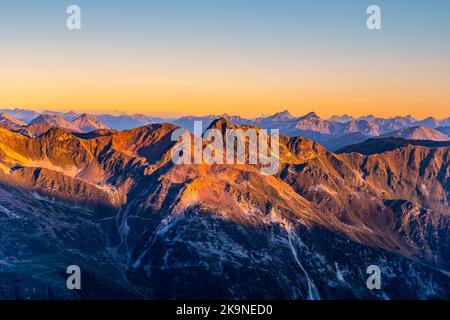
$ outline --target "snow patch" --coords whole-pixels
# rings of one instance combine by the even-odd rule
[[[422,183],[420,186],[420,188],[422,192],[425,196],[429,196],[429,193],[427,187]]]
[[[10,218],[20,219],[20,217],[6,208],[0,205],[0,212],[4,213],[5,214]]]
[[[40,195],[36,192],[34,192],[30,194],[34,197],[32,198],[34,198],[39,201],[44,201],[53,203],[55,202],[51,199]]]
[[[320,300],[320,296],[318,292],[317,288],[314,283],[309,276],[309,275],[306,270],[301,263],[297,255],[296,249],[294,247],[292,243],[291,238],[293,233],[289,232],[288,233],[288,243],[294,258],[296,262],[304,274],[307,280],[308,284],[308,300]],[[299,241],[298,237],[296,237],[297,241]]]

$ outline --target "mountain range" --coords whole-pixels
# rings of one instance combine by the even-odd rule
[[[252,125],[267,129],[279,129],[281,134],[289,136],[305,136],[321,144],[331,151],[335,151],[348,145],[363,142],[369,138],[394,136],[406,139],[443,141],[449,138],[450,118],[438,119],[431,117],[419,120],[409,116],[399,116],[388,118],[380,118],[371,115],[357,118],[348,115],[334,116],[329,119],[323,119],[313,112],[300,117],[294,117],[286,110],[273,115],[254,118],[245,118],[238,116],[228,115],[186,116],[178,118],[165,118],[149,116],[138,114],[134,115],[80,114],[73,112],[60,113],[62,112],[45,111],[41,113],[34,111],[22,109],[1,109],[1,113],[22,124],[13,128],[32,135],[40,134],[50,127],[62,127],[74,131],[88,132],[102,129],[127,130],[154,123],[172,123],[193,132],[195,121],[201,121],[205,129],[216,119],[222,117],[237,125]],[[31,122],[46,122],[40,125],[27,129]],[[0,121],[0,127],[8,129],[12,127]]]
[[[72,119],[53,114],[40,115],[21,128],[0,129],[0,298],[9,299],[440,299],[450,298],[450,168],[450,147],[448,141],[406,140],[399,137],[371,137],[371,129],[400,131],[399,124],[417,126],[416,121],[372,118],[342,122],[321,119],[313,112],[297,119],[285,111],[269,117],[254,118],[250,124],[257,130],[283,127],[280,139],[279,169],[275,176],[264,176],[254,164],[219,165],[195,164],[175,165],[171,160],[172,151],[181,141],[171,141],[172,133],[183,125],[187,127],[199,117],[176,119],[168,123],[153,123],[126,130],[114,128],[103,118],[74,114]],[[341,134],[362,134],[365,141],[334,153],[304,135],[294,135],[303,132],[320,139]],[[211,129],[248,128],[248,120],[224,115],[207,123]],[[71,291],[66,288],[66,267],[75,264],[82,268],[83,290]],[[381,290],[368,290],[366,268],[371,265],[378,265],[383,273]],[[437,121],[444,126],[447,120]]]

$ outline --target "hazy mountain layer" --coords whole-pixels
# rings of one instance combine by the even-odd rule
[[[438,119],[431,117],[419,120],[409,116],[397,116],[389,118],[382,118],[371,115],[362,117],[352,117],[347,115],[339,116],[334,116],[329,119],[323,119],[313,112],[300,117],[293,116],[287,110],[268,116],[263,116],[256,118],[245,118],[234,115],[228,115],[186,116],[178,118],[170,117],[165,118],[148,116],[142,114],[128,115],[111,115],[107,114],[91,115],[68,112],[64,113],[60,112],[44,111],[42,115],[58,117],[72,124],[76,121],[83,120],[84,124],[74,123],[81,132],[88,132],[103,128],[111,128],[117,130],[131,129],[153,123],[169,122],[194,132],[194,121],[201,121],[204,129],[208,127],[215,119],[222,117],[237,125],[252,125],[267,129],[279,129],[283,135],[294,136],[305,136],[328,147],[332,151],[344,146],[360,142],[358,137],[364,136],[371,137],[395,135],[406,139],[427,140],[443,140],[442,136],[430,129],[444,128],[450,126],[450,118]],[[4,109],[0,111],[28,123],[42,114],[33,111],[18,109]],[[21,132],[25,134],[33,134],[33,132],[22,128]],[[58,125],[63,128],[68,125]]]

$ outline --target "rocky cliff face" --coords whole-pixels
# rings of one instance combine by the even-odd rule
[[[389,151],[370,154],[353,153],[333,154],[309,139],[300,137],[280,137],[280,170],[276,176],[263,176],[255,165],[174,165],[169,157],[176,142],[171,141],[171,134],[178,127],[161,123],[126,131],[100,130],[87,134],[69,132],[63,129],[53,129],[35,139],[0,129],[0,276],[0,298],[138,298],[161,299],[192,298],[259,299],[332,299],[336,298],[401,299],[449,298],[450,294],[449,235],[449,194],[450,190],[449,147],[401,146]],[[85,288],[74,293],[65,288],[65,267],[76,263],[83,269]],[[366,286],[368,265],[379,265],[382,271],[382,290],[368,290]],[[232,125],[224,119],[213,124],[222,128]]]
[[[16,130],[20,130],[22,127],[26,126],[26,123],[20,120],[14,118],[5,113],[0,113],[0,128],[6,129],[12,131]]]
[[[72,123],[82,131],[88,133],[96,130],[105,129],[109,129],[109,127],[94,117],[86,114],[83,114],[73,120]]]

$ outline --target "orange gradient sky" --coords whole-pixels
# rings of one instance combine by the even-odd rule
[[[384,25],[382,31],[368,31],[365,27],[365,12],[363,3],[343,6],[339,15],[326,10],[337,6],[330,1],[323,1],[322,7],[307,7],[314,15],[304,16],[305,7],[291,3],[291,11],[271,10],[277,3],[269,1],[260,11],[245,7],[237,13],[231,9],[238,4],[233,1],[220,13],[203,2],[202,12],[180,10],[173,14],[183,23],[168,24],[174,16],[168,17],[171,8],[160,4],[159,9],[143,7],[139,12],[117,4],[111,11],[80,1],[87,18],[81,31],[64,30],[64,8],[61,15],[48,4],[26,17],[13,5],[0,18],[13,32],[0,31],[2,46],[0,53],[0,108],[14,107],[97,113],[119,112],[169,115],[225,113],[255,116],[289,109],[293,115],[302,115],[312,110],[325,117],[337,114],[392,116],[410,114],[418,118],[429,116],[450,117],[450,24],[438,7],[425,10],[425,14],[434,15],[418,21],[419,25],[402,25],[417,14],[420,7],[405,13],[407,9],[386,3],[383,9]],[[144,9],[152,10],[154,17],[147,22],[142,17]],[[46,16],[47,20],[32,20],[40,14]],[[272,20],[266,20],[270,11]],[[122,20],[116,18],[120,11]],[[204,15],[209,18],[198,21]]]

